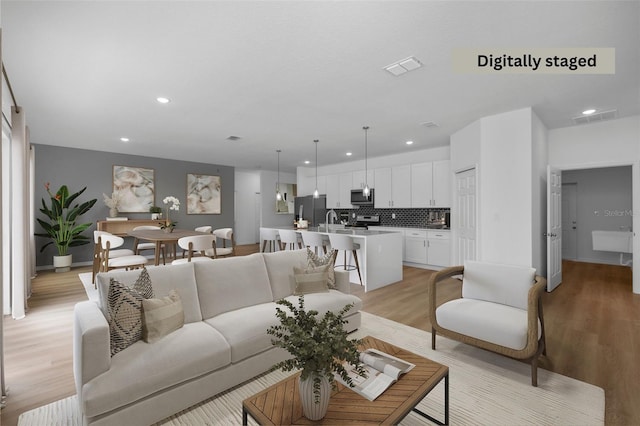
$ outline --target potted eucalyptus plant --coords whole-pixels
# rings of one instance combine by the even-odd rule
[[[301,370],[299,381],[300,398],[304,415],[310,420],[318,420],[324,417],[327,411],[331,390],[335,386],[334,373],[338,374],[350,387],[354,386],[345,365],[362,376],[366,377],[366,372],[359,362],[359,351],[360,339],[348,339],[348,335],[343,326],[347,322],[342,318],[354,305],[346,305],[338,314],[328,310],[321,318],[317,310],[305,310],[303,294],[298,298],[298,307],[286,299],[275,302],[287,309],[276,307],[276,316],[281,324],[268,327],[267,334],[274,336],[272,344],[287,350],[293,357],[274,365],[274,369],[280,368],[284,371]]]
[[[41,247],[40,252],[44,251],[49,245],[55,245],[59,256],[54,256],[54,266],[57,272],[68,270],[71,264],[71,254],[68,254],[68,248],[84,245],[90,243],[90,238],[82,234],[92,223],[77,224],[79,217],[91,209],[98,199],[94,199],[80,203],[75,200],[85,191],[86,187],[76,193],[70,193],[67,186],[63,185],[53,194],[50,190],[50,185],[47,181],[45,187],[50,199],[50,207],[42,198],[42,206],[39,211],[46,215],[46,219],[36,218],[44,232],[34,234],[40,237],[48,238],[52,240]]]

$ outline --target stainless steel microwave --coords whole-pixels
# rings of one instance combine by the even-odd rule
[[[351,190],[351,205],[374,205],[374,190],[372,187],[368,196],[363,195],[363,189],[357,189]]]

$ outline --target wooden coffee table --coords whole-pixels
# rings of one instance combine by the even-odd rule
[[[370,336],[363,338],[363,349],[374,348],[415,364],[414,368],[403,376],[374,401],[370,401],[359,395],[347,387],[338,384],[338,389],[332,393],[327,414],[322,420],[314,422],[305,418],[302,413],[302,407],[299,399],[298,382],[299,372],[275,384],[255,395],[243,401],[242,408],[243,425],[247,424],[249,414],[261,425],[308,424],[346,424],[350,423],[397,424],[408,414],[413,411],[440,425],[449,425],[449,371],[448,367]],[[418,404],[444,377],[444,422],[437,420],[415,408]]]

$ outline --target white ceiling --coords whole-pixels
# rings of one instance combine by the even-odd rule
[[[276,170],[277,149],[281,149],[281,171],[294,171],[305,159],[314,160],[314,139],[319,139],[319,165],[362,159],[364,154],[363,125],[369,125],[369,156],[373,157],[405,150],[448,145],[449,135],[481,117],[531,106],[549,129],[574,125],[571,119],[589,106],[601,110],[618,109],[618,117],[640,114],[640,2],[598,1],[467,1],[259,1],[1,1],[3,61],[18,102],[24,108],[34,143],[211,163],[254,169]],[[616,75],[478,75],[453,73],[451,63],[452,50],[461,47],[499,48],[516,47],[615,47]],[[400,77],[389,75],[382,67],[413,55],[425,66]],[[161,106],[154,99],[167,95],[173,102]],[[440,126],[429,129],[420,124],[431,120]],[[232,135],[242,137],[238,142],[225,140]],[[127,144],[118,141],[123,135],[132,139]],[[403,144],[408,139],[415,141],[411,148]]]

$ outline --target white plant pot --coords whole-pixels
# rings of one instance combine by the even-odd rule
[[[156,220],[160,219],[161,214],[159,213],[152,213],[151,216],[151,220]]]
[[[69,271],[72,263],[72,256],[73,255],[69,254],[68,255],[60,256],[53,256],[53,264],[55,268],[55,272],[65,272]]]
[[[323,376],[321,377],[320,388],[320,399],[316,404],[313,386],[314,384],[314,376],[310,375],[306,380],[299,379],[299,391],[301,404],[303,409],[303,413],[306,418],[313,421],[322,419],[326,415],[331,394],[331,386],[328,379]]]

